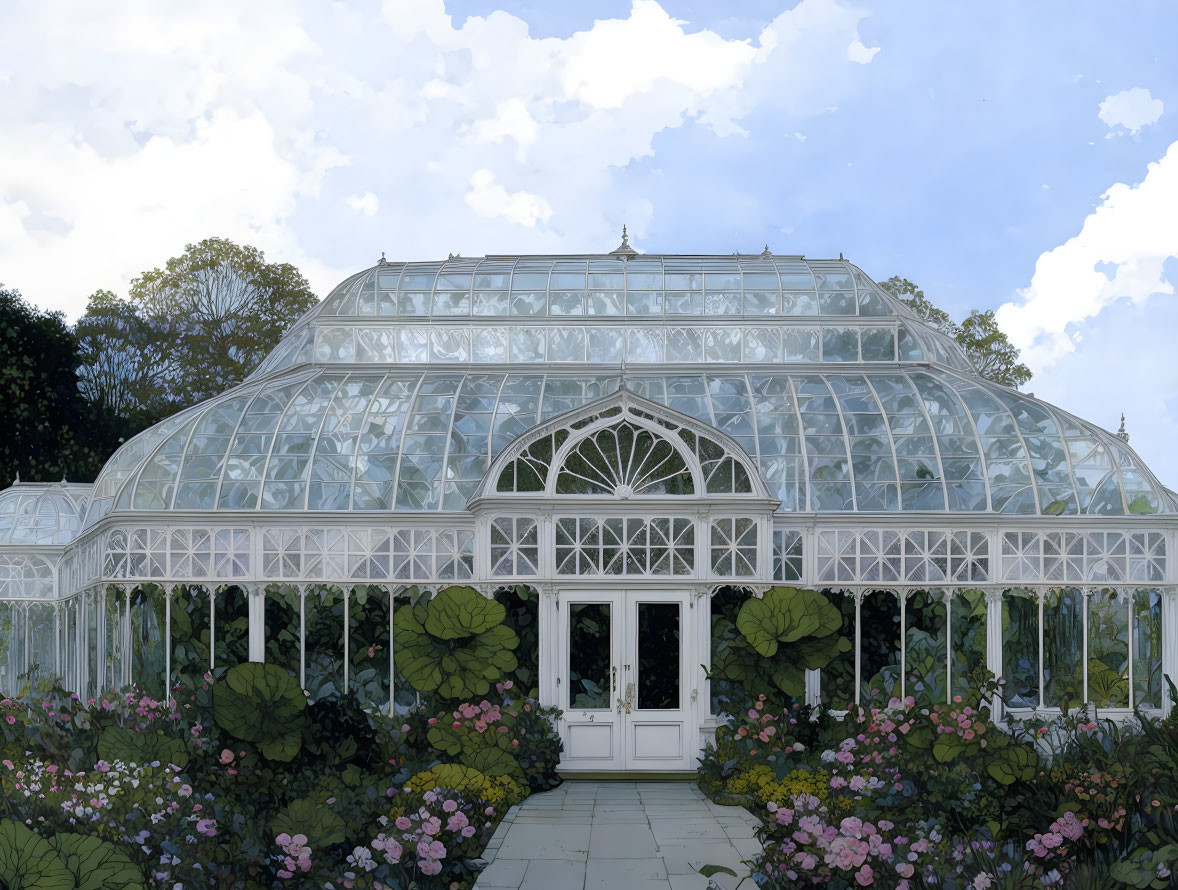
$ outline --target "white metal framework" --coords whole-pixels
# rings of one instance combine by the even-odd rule
[[[1043,711],[1087,701],[1112,709],[1168,707],[1162,673],[1178,678],[1178,501],[1118,437],[1032,397],[978,377],[955,342],[932,329],[848,262],[765,256],[519,256],[378,265],[346,280],[297,324],[243,384],[154,426],[119,448],[93,485],[18,484],[0,493],[0,692],[36,663],[89,693],[107,684],[173,672],[172,606],[196,598],[208,612],[209,639],[219,640],[234,607],[248,620],[250,657],[263,657],[266,609],[279,601],[292,615],[301,680],[319,611],[340,605],[349,615],[373,589],[387,606],[398,591],[469,583],[486,592],[522,583],[541,591],[542,672],[561,665],[561,597],[621,583],[630,627],[646,602],[676,607],[696,665],[709,661],[706,597],[722,587],[755,592],[778,583],[827,590],[842,604],[850,659],[810,678],[810,697],[834,705],[879,680],[905,691],[933,676],[947,696],[973,664],[1006,679],[1019,706]],[[707,677],[684,674],[681,687],[698,695],[682,720],[706,725],[711,713]]]

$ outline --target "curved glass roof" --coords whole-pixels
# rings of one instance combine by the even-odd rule
[[[843,260],[806,260],[800,257],[640,255],[628,258],[611,256],[533,256],[454,259],[439,263],[383,263],[347,279],[295,326],[252,377],[303,364],[534,364],[538,363],[637,364],[933,362],[968,371],[971,366],[957,343],[930,327],[853,265]]]
[[[992,511],[1005,514],[1121,514],[1176,511],[1176,504],[1126,444],[1107,432],[1032,398],[946,367],[894,367],[890,369],[840,369],[834,373],[799,373],[780,370],[626,373],[625,386],[641,397],[709,424],[734,439],[758,464],[772,496],[781,499],[781,512]],[[463,510],[494,456],[512,439],[537,424],[618,390],[619,373],[475,373],[403,369],[311,369],[247,383],[148,430],[119,449],[97,481],[86,525],[115,510],[400,511]]]
[[[68,543],[76,534],[79,529],[91,487],[87,485],[54,483],[18,483],[0,493],[0,545],[58,545]]]

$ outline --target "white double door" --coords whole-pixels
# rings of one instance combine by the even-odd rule
[[[632,771],[693,770],[697,765],[699,734],[696,710],[700,693],[693,654],[695,631],[689,593],[682,590],[562,590],[558,604],[558,640],[554,697],[564,712],[560,727],[564,748],[560,768],[567,771],[627,770]]]

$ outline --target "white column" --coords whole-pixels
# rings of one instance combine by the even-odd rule
[[[1178,589],[1170,589],[1162,592],[1162,674],[1178,684]],[[1172,700],[1168,685],[1163,681],[1163,710],[1167,715],[1177,703]]]
[[[209,650],[209,670],[211,674],[215,667],[215,650],[216,642],[215,629],[216,599],[217,591],[216,587],[210,587],[209,592],[210,603]]]
[[[300,585],[298,592],[299,592],[299,654],[300,686],[305,689],[306,685],[305,676],[305,668],[306,664],[305,657],[305,610],[306,588]]]
[[[248,606],[248,645],[250,662],[262,663],[265,659],[265,588],[259,585],[252,585],[247,588]]]
[[[170,632],[171,620],[171,612],[173,589],[169,587],[165,592],[165,628],[164,633],[165,655],[165,699],[167,703],[171,701],[171,638]]]
[[[1091,588],[1082,588],[1082,633],[1083,637],[1082,648],[1082,704],[1086,706],[1089,702],[1088,668],[1089,656],[1088,628],[1089,620],[1089,601],[1091,593]]]
[[[389,712],[390,717],[395,714],[395,651],[394,628],[395,598],[396,593],[395,588],[387,588],[389,600],[389,685],[390,689]]]
[[[854,700],[856,704],[860,704],[861,672],[862,661],[861,654],[861,640],[862,636],[861,621],[861,606],[864,593],[862,590],[856,590],[852,593],[855,604],[855,623]]]
[[[906,697],[906,603],[908,591],[900,590],[895,594],[899,597],[900,617],[900,693],[898,697],[903,701]]]
[[[953,686],[952,671],[953,660],[952,655],[952,606],[954,590],[948,587],[942,593],[945,608],[946,628],[946,650],[945,654],[946,660],[946,704],[952,704],[952,690]]]
[[[344,590],[344,611],[343,642],[343,684],[342,691],[345,696],[349,688],[350,646],[350,595],[353,588],[349,587]]]
[[[1002,589],[990,589],[985,591],[987,607],[986,643],[987,667],[997,680],[1001,681],[1003,677],[1002,624]],[[996,699],[991,702],[991,712],[994,719],[1001,719],[1001,699]]]
[[[1045,600],[1047,593],[1043,588],[1036,591],[1037,609],[1037,626],[1038,656],[1037,660],[1038,670],[1037,680],[1038,692],[1038,706],[1041,711],[1045,708],[1045,682],[1044,661],[1045,657],[1044,642]]]

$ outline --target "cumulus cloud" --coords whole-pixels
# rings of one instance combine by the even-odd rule
[[[395,259],[515,251],[608,250],[625,220],[641,231],[657,211],[621,175],[626,166],[653,153],[655,136],[669,129],[700,125],[723,137],[742,134],[741,121],[754,110],[770,110],[789,132],[838,104],[875,53],[859,39],[862,12],[835,0],[803,0],[743,39],[730,39],[672,18],[655,0],[635,0],[627,17],[600,21],[568,38],[536,38],[521,20],[502,11],[455,22],[440,0],[363,0],[347,4],[261,0],[244,6],[225,0],[185,6],[116,0],[94,7],[47,0],[8,9],[0,36],[0,82],[6,84],[0,119],[0,262],[6,281],[40,304],[78,315],[88,294],[101,287],[120,291],[138,273],[161,263],[191,241],[215,234],[254,244],[274,259],[297,264],[321,293],[384,248]],[[378,230],[369,221],[382,208],[395,208]]]
[[[1139,133],[1142,127],[1156,123],[1160,118],[1165,107],[1162,100],[1153,98],[1149,90],[1141,87],[1135,87],[1109,96],[1099,104],[1099,118],[1111,129],[1122,128],[1135,135]]]
[[[511,193],[496,182],[494,174],[486,168],[474,172],[471,178],[471,189],[465,196],[466,204],[479,216],[489,218],[500,217],[517,224],[533,228],[537,222],[547,221],[552,214],[551,208],[543,198],[521,190]]]
[[[364,193],[350,196],[347,199],[348,206],[359,213],[370,217],[375,215],[379,209],[379,200],[376,195],[366,190]]]
[[[1076,327],[1120,299],[1139,303],[1156,294],[1172,294],[1175,290],[1165,275],[1165,262],[1178,255],[1178,218],[1173,209],[1178,203],[1178,142],[1174,142],[1162,159],[1149,165],[1145,178],[1137,185],[1115,184],[1102,196],[1100,205],[1086,218],[1078,234],[1038,258],[1030,285],[996,311],[997,319],[1033,369],[1047,368],[1075,349]]]

